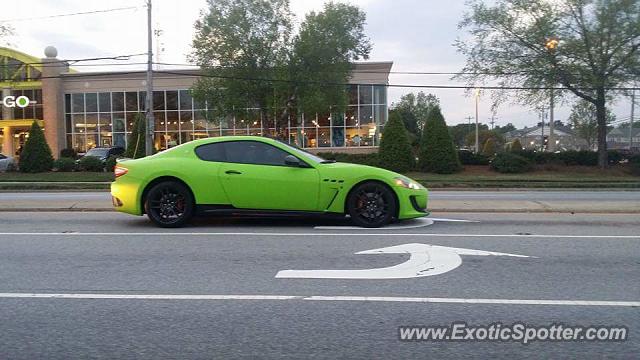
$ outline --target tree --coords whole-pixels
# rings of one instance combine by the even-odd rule
[[[488,157],[493,157],[496,153],[496,144],[494,139],[490,137],[491,138],[488,138],[484,144],[482,152],[482,154]]]
[[[507,125],[500,127],[502,126],[496,126],[494,130],[502,134],[505,134],[512,131],[516,130],[516,128],[512,123],[508,123]]]
[[[28,138],[20,154],[20,158],[19,167],[22,172],[32,173],[50,171],[53,166],[53,158],[51,150],[47,143],[43,132],[36,121],[34,121],[30,129]]]
[[[515,138],[512,142],[509,150],[512,152],[521,152],[523,151],[523,147],[519,139]]]
[[[587,142],[588,149],[593,149],[594,145],[597,141],[598,128],[597,113],[596,108],[594,104],[585,100],[578,100],[573,106],[568,120],[576,134]],[[615,120],[615,116],[608,108],[606,122],[608,124]]]
[[[457,42],[458,50],[467,57],[467,63],[460,77],[466,79],[471,86],[492,81],[503,87],[516,87],[513,93],[517,101],[527,104],[538,104],[542,101],[548,101],[552,87],[560,86],[562,90],[553,91],[556,97],[572,94],[594,105],[596,109],[598,156],[599,167],[607,167],[606,129],[606,104],[620,87],[630,84],[640,76],[640,2],[632,0],[559,0],[555,1],[539,0],[497,0],[488,5],[479,0],[473,0],[470,5],[472,10],[464,16],[459,26],[470,30],[471,40]],[[500,99],[506,97],[499,91],[494,97]]]
[[[474,134],[474,142],[475,140],[475,123],[470,124],[466,123],[463,123],[452,126],[449,126],[449,132],[456,146],[461,147],[466,146],[466,139],[470,134]],[[484,130],[488,130],[488,125],[480,123],[479,128],[480,131]]]
[[[134,118],[133,127],[128,139],[128,145],[126,150],[124,154],[125,157],[135,159],[145,157],[145,151],[146,141],[145,137],[146,129],[146,120],[143,114],[136,114]]]
[[[422,171],[446,174],[453,173],[461,170],[461,164],[456,150],[450,135],[444,118],[441,113],[439,106],[436,106],[429,114],[425,123],[421,140],[418,168]]]
[[[414,168],[415,161],[412,149],[407,136],[407,132],[401,119],[398,113],[391,113],[383,131],[378,154],[379,166],[397,172],[406,172]]]
[[[339,108],[347,105],[347,89],[343,84],[347,83],[353,61],[367,58],[372,47],[364,33],[365,14],[357,7],[344,4],[326,3],[322,11],[307,14],[297,35],[293,36],[293,19],[288,0],[208,0],[208,9],[195,24],[196,31],[191,57],[203,70],[203,76],[194,84],[193,95],[196,100],[208,103],[210,111],[207,118],[212,121],[232,113],[245,118],[261,120],[264,134],[270,128],[278,128],[290,121],[298,121],[297,114],[302,111],[309,113],[327,112],[330,104]]]
[[[493,130],[484,129],[479,131],[478,135],[479,141],[479,147],[486,143],[489,138],[492,138],[496,147],[502,147],[504,144],[504,137],[499,131]],[[465,142],[468,147],[472,147],[475,146],[475,131],[466,135],[466,139],[465,137]]]
[[[434,94],[426,94],[421,91],[418,93],[409,93],[402,96],[401,97],[399,102],[392,104],[391,108],[403,114],[407,114],[403,118],[406,127],[409,132],[415,134],[418,140],[421,136],[422,130],[429,113],[434,107],[439,106],[439,100]]]

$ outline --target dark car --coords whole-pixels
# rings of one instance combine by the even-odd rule
[[[96,147],[89,150],[85,153],[83,157],[87,157],[87,156],[99,158],[103,163],[111,156],[119,157],[123,155],[126,150],[122,147]]]

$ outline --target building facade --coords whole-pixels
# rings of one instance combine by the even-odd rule
[[[57,59],[57,50],[50,47],[45,50],[46,58],[40,59],[5,48],[0,48],[0,61],[3,61],[5,71],[0,78],[3,96],[26,96],[33,101],[24,108],[4,106],[0,123],[0,152],[16,155],[26,139],[29,126],[35,119],[43,126],[47,141],[56,157],[63,148],[73,148],[80,153],[97,146],[126,146],[134,118],[145,112],[146,88],[146,73],[142,71],[114,72],[79,72],[70,68],[66,61]],[[336,112],[328,104],[326,113],[297,115],[279,128],[272,124],[263,124],[259,110],[248,108],[233,116],[228,116],[217,121],[207,121],[208,106],[193,100],[189,90],[198,78],[199,70],[171,70],[171,74],[161,72],[154,74],[153,108],[155,119],[154,147],[159,151],[199,138],[229,135],[285,136],[292,143],[312,151],[373,152],[379,144],[380,134],[388,116],[387,93],[388,76],[393,62],[364,62],[355,64],[348,88],[349,104],[346,111]]]
[[[545,125],[540,124],[534,127],[528,127],[511,131],[505,134],[505,141],[510,142],[518,139],[524,149],[540,151],[547,151],[549,147],[549,124],[545,122]],[[555,151],[578,150],[588,150],[587,142],[575,134],[571,128],[557,123],[554,128],[554,136],[555,146],[552,147]]]

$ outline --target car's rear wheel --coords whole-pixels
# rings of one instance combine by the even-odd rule
[[[161,227],[171,228],[180,227],[186,224],[192,216],[194,208],[194,201],[188,188],[179,182],[173,181],[164,181],[154,185],[149,191],[145,199],[145,210],[150,220],[157,225]]]
[[[347,200],[347,211],[351,218],[352,222],[358,226],[371,228],[380,227],[385,225],[392,221],[397,211],[397,201],[391,189],[381,183],[375,182],[366,182],[359,185],[351,191]]]

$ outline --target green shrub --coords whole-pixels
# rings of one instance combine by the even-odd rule
[[[34,121],[29,132],[29,136],[20,155],[20,160],[19,167],[22,172],[33,173],[49,171],[53,168],[53,159],[51,150],[47,143],[43,132],[36,121]]]
[[[462,165],[488,165],[490,162],[488,157],[482,154],[475,154],[474,152],[467,150],[458,150],[458,157]]]
[[[620,151],[616,150],[608,150],[608,161],[610,165],[613,165],[618,164],[622,161],[628,158],[628,156],[624,153]]]
[[[76,163],[74,159],[67,157],[61,157],[53,162],[53,169],[54,169],[60,172],[70,172],[76,169]]]
[[[531,161],[519,155],[513,153],[505,152],[496,155],[491,163],[491,168],[496,171],[502,173],[523,173],[532,170],[532,165]]]
[[[117,163],[117,159],[116,156],[111,156],[106,160],[105,165],[105,170],[108,172],[113,172],[115,167]]]
[[[560,160],[566,165],[598,166],[598,156],[597,152],[591,151],[581,150],[583,151],[567,151],[556,154]]]
[[[101,172],[105,169],[103,168],[105,167],[103,163],[99,158],[91,156],[84,156],[79,160],[79,164],[78,165],[79,169],[83,171]]]
[[[65,148],[60,151],[60,157],[65,158],[77,159],[77,154],[74,148]]]
[[[438,105],[429,112],[426,120],[421,138],[418,167],[420,171],[448,174],[456,172],[462,169],[459,158],[446,124],[445,120]]]
[[[384,127],[380,144],[378,155],[378,166],[397,172],[406,172],[414,168],[415,160],[411,145],[409,141],[406,129],[400,116],[397,112],[393,112],[390,116],[388,121]]]

